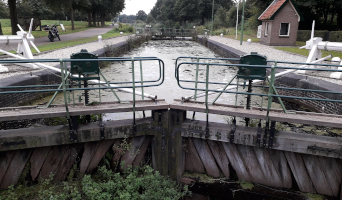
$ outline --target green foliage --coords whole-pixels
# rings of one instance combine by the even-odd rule
[[[297,41],[301,41],[305,42],[309,40],[310,40],[311,36],[311,30],[298,30],[297,35]],[[324,39],[325,35],[325,33],[328,31],[314,31],[314,37],[320,37]]]
[[[16,188],[10,185],[9,189],[0,193],[0,199],[12,200],[23,199],[32,199],[43,200],[47,199],[60,200],[84,200],[103,200],[118,199],[129,200],[134,199],[139,200],[162,199],[177,200],[187,195],[192,195],[187,186],[183,187],[176,182],[166,177],[160,175],[159,171],[155,171],[149,166],[131,168],[127,166],[122,174],[113,172],[112,170],[108,170],[105,166],[99,168],[97,173],[92,176],[86,174],[80,181],[80,179],[67,182],[57,183],[53,182],[53,175],[34,186],[30,187],[25,187],[20,186]]]
[[[134,29],[131,25],[119,23],[119,28],[116,28],[108,32],[114,32],[112,33],[117,32],[132,33],[134,32]]]
[[[334,42],[342,42],[342,31],[332,31],[330,32],[329,41]]]
[[[137,14],[136,15],[136,20],[140,20],[145,21],[147,17],[147,15],[143,10],[139,10]]]

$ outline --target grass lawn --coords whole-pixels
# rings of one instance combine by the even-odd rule
[[[74,24],[75,30],[71,30],[71,21],[62,21],[63,24],[66,30],[66,32],[63,32],[61,28],[59,26],[59,31],[60,35],[72,33],[81,31],[89,29],[95,27],[88,27],[88,22],[86,21],[80,22],[82,21],[74,21]],[[0,19],[1,24],[4,36],[5,35],[11,35],[11,28],[10,19]],[[37,31],[32,31],[33,36],[36,38],[43,37],[47,37],[47,33],[44,31],[39,31],[37,28]],[[57,20],[41,20],[41,24],[42,26],[46,25],[59,24],[59,21]],[[109,25],[110,21],[105,24]]]
[[[53,50],[70,46],[72,46],[89,42],[96,41],[98,40],[97,36],[92,36],[94,37],[76,39],[76,40],[63,41],[59,42],[46,44],[44,45],[38,46],[38,48],[41,52]],[[103,40],[111,37],[119,36],[121,34],[118,32],[110,31],[106,33],[101,35]],[[32,53],[37,53],[37,51],[33,48],[31,48]],[[127,35],[129,33],[124,33],[124,35]]]
[[[275,47],[273,48],[289,52],[294,53],[301,55],[308,56],[310,51],[306,49],[299,49],[299,47],[305,46],[306,42],[298,41],[296,42],[296,46],[286,47]],[[224,28],[226,29],[221,29],[215,30],[216,33],[220,32],[227,33],[229,33],[223,36],[231,39],[235,39],[235,28]],[[253,43],[254,42],[260,42],[260,38],[259,40],[254,33],[255,31],[244,31],[243,41],[247,41],[247,39],[251,39]],[[330,55],[330,54],[334,56],[332,57],[338,57],[342,58],[342,51],[332,51],[326,52],[322,51],[322,57],[324,57]],[[242,31],[238,30],[237,40],[240,40],[241,36],[241,32]]]

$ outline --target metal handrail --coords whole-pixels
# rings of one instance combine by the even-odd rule
[[[212,92],[240,94],[247,94],[251,95],[264,96],[275,97],[296,99],[311,100],[323,101],[336,102],[342,103],[342,100],[325,99],[294,96],[281,95],[271,94],[252,93],[232,91],[222,90],[216,90],[207,88],[203,89],[194,87],[195,88],[188,87],[181,86],[181,82],[195,83],[196,84],[200,83],[207,84],[207,83],[212,84],[219,84],[226,85],[227,83],[210,82],[207,80],[203,81],[179,80],[179,69],[181,65],[206,65],[208,69],[211,67],[220,66],[249,67],[268,68],[272,68],[272,66],[258,65],[233,64],[223,63],[219,63],[187,62],[177,63],[180,58],[185,58],[196,59],[199,57],[180,57],[176,59],[176,63],[175,78],[176,76],[178,86],[183,89],[189,90],[202,91],[207,93],[208,91]],[[301,68],[280,66],[276,66],[273,68],[278,69],[303,70],[322,71],[338,72],[342,72],[342,70],[334,69],[310,68]],[[296,62],[274,61],[266,61],[270,63],[274,62],[288,64],[312,65],[313,66],[330,66],[341,67],[340,65],[326,64],[304,63]],[[342,94],[342,92],[333,92],[321,90],[316,90],[295,88],[275,87],[273,88],[280,89],[285,89],[302,91],[311,92],[316,92],[338,94]],[[240,59],[230,58],[200,58],[198,59],[223,60],[233,60],[235,61]],[[206,71],[207,75],[209,73],[207,69]],[[274,85],[274,82],[269,83]],[[231,85],[237,85],[235,84],[228,84]],[[207,96],[208,94],[204,95]]]
[[[159,65],[159,77],[155,80],[134,81],[116,82],[107,82],[110,84],[124,84],[143,83],[158,83],[156,84],[150,84],[136,85],[135,88],[149,87],[153,87],[160,86],[164,81],[164,62],[160,59],[156,57],[133,57],[134,61],[150,61],[154,60],[158,61]],[[62,59],[62,63],[74,61],[86,62],[93,61],[109,61],[116,62],[132,61],[132,57],[101,57],[97,59]],[[30,63],[51,62],[60,62],[60,59],[24,59],[20,60],[14,59],[9,59],[5,60],[0,60],[0,63]],[[29,93],[38,92],[59,92],[64,90],[62,89],[45,89],[41,90],[35,90],[13,91],[0,91],[0,94]],[[103,87],[81,88],[66,88],[65,91],[83,90],[106,89],[132,88],[134,86],[118,86],[112,87],[101,86]],[[0,89],[28,88],[51,87],[57,87],[60,85],[33,85],[29,86],[12,86],[0,87]],[[69,84],[64,84],[69,87]],[[93,85],[99,85],[98,84],[91,84]]]

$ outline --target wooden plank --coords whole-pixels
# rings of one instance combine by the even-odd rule
[[[0,121],[6,121],[28,119],[48,118],[55,117],[59,117],[66,116],[66,111],[65,107],[53,107],[49,108],[43,108],[25,109],[3,110],[0,116]],[[70,116],[74,116],[91,114],[112,113],[125,112],[129,112],[133,111],[133,102],[124,102],[126,103],[121,103],[105,104],[89,106],[81,106],[79,105],[75,106],[71,105],[68,107]],[[135,105],[135,110],[138,111],[153,110],[164,109],[168,109],[168,103],[159,99],[157,103],[151,100],[145,100],[143,101],[137,101]]]
[[[152,136],[146,136],[146,137],[143,143],[140,148],[140,150],[138,154],[135,158],[133,162],[133,166],[140,166],[142,161],[143,161],[144,158],[147,150],[151,142]]]
[[[309,155],[301,155],[305,165],[308,173],[312,181],[314,187],[318,194],[322,194],[326,195],[333,196],[333,193],[328,181],[327,180],[319,162],[319,160],[315,157],[317,156]]]
[[[303,133],[301,133],[280,131],[275,133],[274,141],[273,145],[273,149],[301,153],[324,156],[326,157],[341,158],[342,160],[342,153],[339,152],[342,147],[342,137],[331,137],[315,135]],[[241,144],[251,146],[258,146],[256,143],[257,132],[257,128],[251,127],[237,126],[234,138],[234,144]],[[210,122],[208,127],[210,127],[208,140],[211,140],[225,142],[229,142],[230,138],[231,124]],[[200,121],[197,120],[193,121],[187,121],[182,124],[182,133],[181,133],[183,137],[189,137],[200,138],[205,139],[205,135],[204,130],[206,125],[206,121]],[[313,147],[318,148],[315,150],[309,148]]]
[[[28,149],[24,150],[17,150],[14,155],[9,166],[8,167],[6,173],[3,178],[1,184],[1,189],[7,189],[9,186],[14,185],[17,183],[29,159],[33,150],[34,149]]]
[[[222,144],[229,160],[233,168],[236,172],[239,179],[239,180],[243,180],[248,182],[252,182],[252,178],[248,171],[247,171],[246,167],[244,163],[241,155],[237,149],[236,145],[224,142]]]
[[[321,166],[321,168],[330,186],[333,193],[333,196],[337,197],[338,195],[342,178],[342,172],[336,159],[332,158],[323,157],[321,156],[317,156],[316,158]]]
[[[272,161],[267,149],[256,147],[254,147],[254,151],[257,159],[260,165],[262,171],[264,175],[266,181],[266,185],[279,188],[283,188],[283,184],[279,174],[275,168]]]
[[[85,173],[87,174],[91,174],[94,173],[95,170],[99,163],[103,157],[107,152],[110,147],[114,144],[115,140],[115,139],[113,140],[106,140],[100,141],[100,142],[96,151],[88,166],[88,167]]]
[[[5,130],[0,130],[0,144],[2,144],[0,147],[0,151],[5,151],[18,149],[42,147],[43,146],[51,146],[69,144],[74,144],[74,142],[70,140],[69,135],[69,129],[66,125],[64,126],[55,126],[32,128],[17,129]],[[105,127],[105,134],[104,132],[105,139],[113,139],[122,138],[133,135],[132,130],[133,123],[131,119],[126,120],[104,121],[103,123]],[[80,124],[77,133],[78,138],[76,142],[81,143],[95,141],[100,141],[101,139],[100,129],[99,122],[94,122],[96,123]],[[149,130],[149,127],[153,127],[152,125],[151,118],[146,118],[142,119],[137,119],[136,121],[137,131],[134,135],[136,136],[145,135],[150,135],[159,134],[160,130],[155,129]]]
[[[68,145],[68,148],[64,154],[62,158],[58,168],[54,176],[54,180],[59,181],[65,181],[66,178],[76,160],[78,156],[79,151],[81,150],[84,145],[83,143],[79,144]]]
[[[8,166],[9,166],[15,153],[15,151],[9,151],[5,152],[0,152],[0,186],[2,181],[2,180],[5,175],[7,170],[8,170]]]
[[[68,148],[68,146],[66,145],[61,145],[59,146],[54,146],[46,158],[44,163],[42,167],[38,176],[38,179],[41,180],[47,178],[49,178],[50,175],[54,175],[56,172],[65,152]]]
[[[207,142],[215,159],[223,174],[229,179],[230,175],[229,168],[229,161],[227,156],[225,152],[221,142],[211,141],[213,140],[207,140]]]
[[[244,162],[244,164],[249,172],[250,175],[252,179],[252,182],[258,183],[266,185],[268,184],[262,170],[260,165],[256,157],[253,147],[242,145],[237,145],[237,148],[240,153],[241,157],[241,158]]]
[[[191,138],[189,138],[188,137],[186,150],[187,150],[185,158],[185,170],[191,171],[192,172],[205,173],[205,169],[200,157],[199,156],[195,146]]]
[[[288,188],[288,189],[292,188],[292,178],[290,170],[284,153],[283,151],[268,149],[268,151],[269,155],[278,174],[282,181],[282,184],[284,188]]]
[[[332,118],[331,116],[322,116],[308,117],[308,115],[298,114],[294,114],[274,112],[269,112],[269,120],[273,121],[295,123],[299,123],[313,125],[334,127],[338,128],[342,128],[342,118],[336,117]],[[236,108],[229,106],[225,106],[209,105],[209,113],[214,114],[233,116],[240,117],[246,117],[256,119],[260,119],[265,120],[267,112],[258,110],[248,110],[241,108]],[[175,102],[169,105],[171,109],[176,109],[192,111],[200,112],[204,113],[206,112],[206,108],[203,102],[199,103],[187,102]]]
[[[147,136],[139,136],[137,137],[133,137],[131,141],[132,147],[131,145],[131,149],[127,150],[122,156],[121,158],[121,162],[125,161],[125,165],[124,166],[120,165],[119,167],[121,172],[122,171],[127,167],[130,166],[132,167],[133,162],[135,158],[139,152],[140,148],[142,145],[146,137]]]
[[[31,172],[31,177],[33,182],[36,178],[37,178],[42,166],[43,166],[44,163],[46,158],[49,154],[52,149],[52,147],[41,147],[39,148],[35,148],[30,158]]]
[[[101,142],[89,142],[84,144],[84,150],[80,164],[80,174],[83,175],[85,174],[88,167],[95,154],[98,147],[100,143]]]
[[[291,170],[294,177],[301,192],[312,193],[316,193],[316,191],[313,186],[312,182],[309,176],[304,163],[300,154],[291,152],[286,152],[287,151],[284,152]]]
[[[198,154],[201,159],[204,166],[206,170],[207,174],[213,177],[218,177],[220,176],[220,172],[218,168],[214,158],[208,145],[205,140],[194,138],[192,138],[192,140],[197,150]]]

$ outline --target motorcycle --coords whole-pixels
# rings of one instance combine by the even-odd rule
[[[60,42],[60,38],[59,33],[57,27],[59,25],[52,25],[50,28],[49,25],[46,25],[46,27],[44,27],[44,29],[48,34],[49,32],[48,37],[51,42],[54,42],[54,39],[57,38],[58,38]]]

